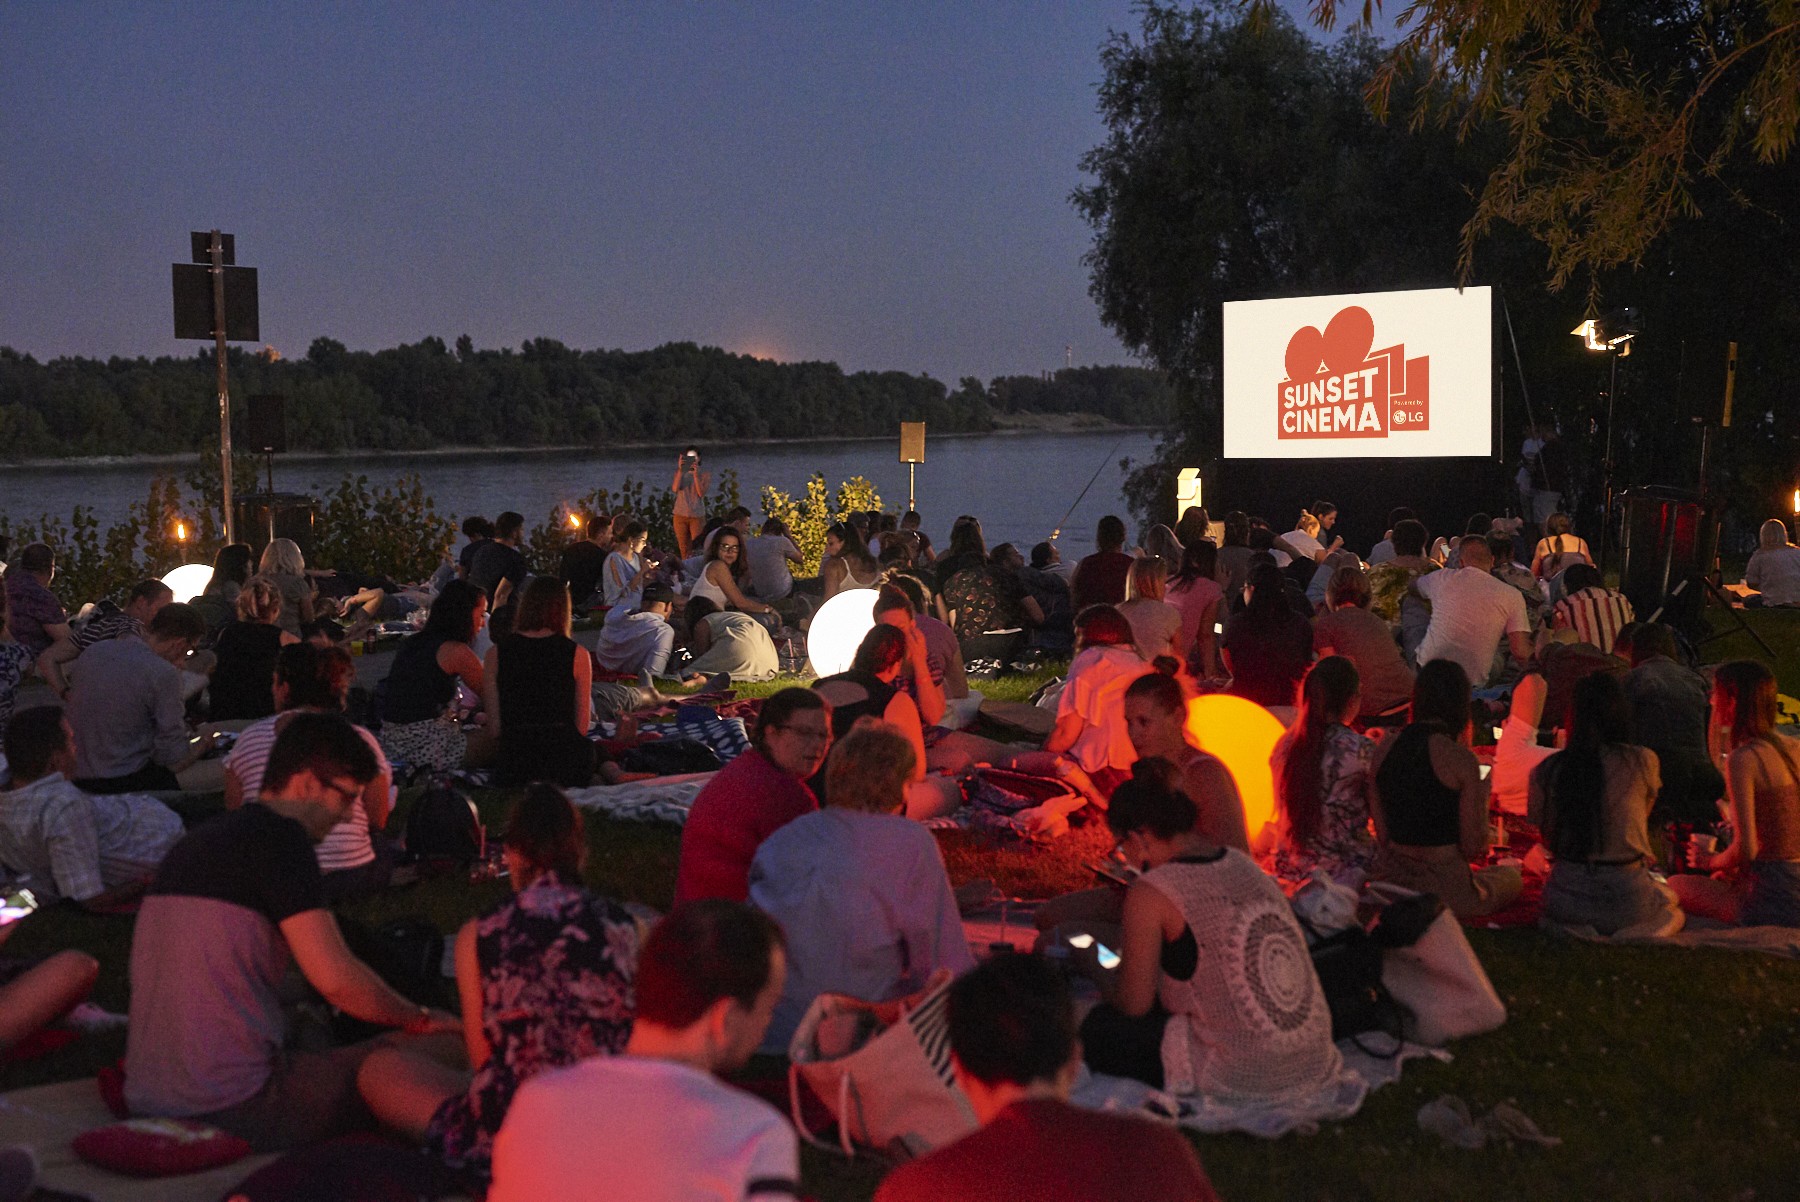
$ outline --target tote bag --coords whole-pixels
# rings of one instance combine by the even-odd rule
[[[1452,1040],[1496,1029],[1507,1019],[1506,1009],[1453,914],[1445,908],[1410,945],[1384,948],[1381,981],[1390,995],[1403,1006],[1410,1016],[1405,1025],[1405,1037],[1412,1042],[1441,1047]],[[1371,894],[1391,902],[1421,896],[1397,886],[1373,882],[1365,886]],[[1380,941],[1379,925],[1375,937]]]

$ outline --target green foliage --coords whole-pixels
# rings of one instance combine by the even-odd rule
[[[558,571],[561,553],[579,536],[579,526],[569,523],[572,514],[583,522],[590,516],[604,514],[615,518],[623,512],[645,523],[649,530],[650,545],[671,552],[677,546],[673,526],[674,495],[665,487],[658,487],[627,477],[617,492],[600,487],[573,501],[553,507],[546,520],[529,530],[522,548],[533,571],[552,575]],[[740,504],[740,480],[735,469],[726,469],[719,473],[706,500],[707,517],[722,516]]]
[[[817,575],[824,552],[825,536],[830,527],[852,512],[882,511],[881,501],[874,485],[859,475],[841,483],[834,494],[829,494],[823,473],[815,473],[808,478],[804,497],[797,499],[771,486],[764,486],[760,495],[763,514],[784,521],[805,562],[800,574]]]
[[[0,533],[10,536],[16,546],[41,541],[54,548],[58,569],[51,588],[71,614],[87,603],[108,600],[122,602],[132,585],[146,577],[160,577],[186,562],[209,562],[216,546],[199,537],[192,507],[184,503],[178,482],[172,477],[153,478],[146,500],[130,505],[126,519],[102,532],[90,506],[76,506],[68,522],[46,514],[35,520],[13,521],[9,514],[0,514]]]
[[[416,473],[401,477],[393,486],[371,487],[367,475],[345,475],[338,487],[326,494],[318,510],[314,536],[313,566],[343,566],[405,582],[428,577],[449,553],[456,529],[453,517],[438,514],[433,500],[425,494],[420,477]]]

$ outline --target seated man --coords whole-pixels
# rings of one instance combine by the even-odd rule
[[[355,1018],[412,1032],[461,1032],[458,1018],[407,1001],[350,952],[324,897],[314,847],[344,817],[378,769],[375,756],[352,725],[335,713],[299,713],[289,718],[269,755],[259,801],[210,820],[186,836],[167,856],[137,917],[130,962],[131,1002],[124,1095],[132,1114],[197,1118],[246,1139],[258,1151],[278,1151],[373,1124],[356,1088],[359,1066],[384,1039],[322,1051],[294,1047],[281,996],[290,963],[329,1004]]]
[[[538,1074],[519,1088],[494,1144],[492,1202],[519,1202],[689,1198],[790,1199],[799,1194],[797,1137],[785,1117],[769,1104],[716,1079],[744,1064],[760,1042],[786,975],[782,932],[767,916],[744,904],[709,900],[679,904],[652,930],[639,955],[636,980],[637,1012],[624,1055],[593,1057],[571,1067]]]
[[[6,730],[4,748],[11,775],[8,791],[0,794],[0,862],[45,904],[65,897],[96,911],[110,909],[137,896],[184,832],[180,817],[156,799],[142,796],[92,796],[69,781],[76,759],[74,737],[60,706],[41,706],[17,713]]]
[[[831,745],[830,711],[827,702],[811,689],[790,686],[765,700],[758,714],[753,747],[727,764],[697,795],[682,830],[675,902],[707,898],[743,901],[748,897],[748,873],[757,850],[772,833],[801,815],[816,811],[819,803],[806,782],[820,770]]]
[[[1520,591],[1492,576],[1493,557],[1485,537],[1473,535],[1460,539],[1460,568],[1445,569],[1419,577],[1412,586],[1431,606],[1430,622],[1416,653],[1420,666],[1438,657],[1459,662],[1475,688],[1481,689],[1493,674],[1496,655],[1505,639],[1506,649],[1519,661],[1529,660],[1533,650],[1524,598]]]
[[[9,565],[2,584],[5,593],[9,632],[14,640],[24,646],[33,660],[40,656],[52,645],[71,635],[67,612],[48,586],[55,575],[55,552],[45,543],[32,543],[21,550],[16,560]]]
[[[1192,1146],[1176,1128],[1142,1119],[1075,1108],[1066,1099],[1081,1067],[1074,1006],[1066,976],[1038,956],[1001,954],[967,973],[952,985],[947,1006],[953,1071],[982,1125],[978,1131],[896,1169],[881,1183],[875,1202],[1013,1202],[1017,1200],[1081,1199],[1085,1202],[1218,1202]]]
[[[611,549],[611,516],[597,515],[586,520],[580,538],[570,543],[559,558],[558,575],[569,588],[573,608],[584,611],[598,590],[605,560]]]
[[[595,653],[600,668],[613,672],[657,676],[666,673],[674,647],[675,633],[668,620],[673,606],[674,591],[661,581],[644,585],[641,604],[636,610],[627,612],[621,605],[608,611]]]
[[[1614,645],[1621,630],[1636,620],[1630,601],[1620,592],[1606,587],[1598,569],[1588,563],[1577,563],[1563,571],[1564,596],[1554,607],[1552,622],[1554,629],[1574,629],[1580,641],[1610,652],[1615,651]]]
[[[38,672],[59,696],[66,698],[69,690],[64,667],[79,657],[83,651],[97,643],[128,635],[143,636],[146,627],[160,609],[173,601],[173,591],[159,580],[147,579],[134,586],[123,609],[110,608],[108,612],[96,615],[69,637],[59,639],[40,655],[37,662]]]
[[[179,667],[207,633],[202,615],[190,605],[174,603],[160,609],[142,636],[129,635],[97,644],[85,651],[83,665],[70,692],[67,714],[76,740],[76,784],[89,793],[117,793],[180,789],[177,774],[195,763],[212,747],[211,735],[191,741],[184,715],[183,684]]]
[[[1678,661],[1673,631],[1663,624],[1637,625],[1630,633],[1628,646],[1619,646],[1619,653],[1628,655],[1632,666],[1622,680],[1633,709],[1635,742],[1657,754],[1662,784],[1656,802],[1657,816],[1702,825],[1715,821],[1717,801],[1725,795],[1725,780],[1709,754],[1707,731],[1711,713],[1710,690],[1699,674]]]

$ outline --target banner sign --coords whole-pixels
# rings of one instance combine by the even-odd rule
[[[1226,458],[1486,457],[1493,452],[1492,289],[1481,287],[1229,302],[1224,305],[1223,441]]]

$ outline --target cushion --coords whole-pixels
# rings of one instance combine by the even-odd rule
[[[82,1160],[120,1174],[139,1177],[159,1177],[192,1173],[228,1164],[248,1156],[252,1150],[249,1142],[210,1126],[189,1120],[160,1118],[138,1118],[84,1132],[73,1140],[73,1150]]]

